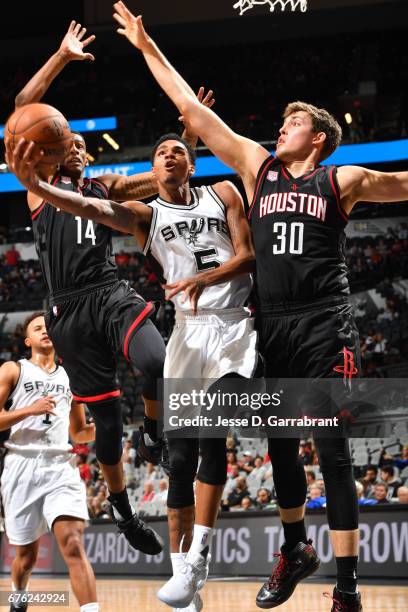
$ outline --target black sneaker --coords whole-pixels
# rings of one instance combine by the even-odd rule
[[[113,505],[109,502],[108,507],[109,513],[113,521],[117,526],[120,533],[123,533],[130,545],[135,549],[149,555],[156,555],[163,551],[164,544],[163,540],[155,530],[150,527],[135,514],[128,521],[116,518]]]
[[[279,557],[279,561],[273,570],[269,579],[260,590],[256,598],[256,604],[259,608],[266,609],[270,609],[279,606],[288,600],[294,591],[298,583],[305,578],[312,574],[318,569],[320,562],[316,552],[312,546],[312,542],[310,539],[307,544],[299,542],[293,550],[288,552],[284,544],[281,548],[281,553],[273,555]]]
[[[20,603],[18,607],[13,603],[11,603],[9,612],[26,612],[28,607],[28,603],[26,602],[24,603]]]
[[[336,588],[334,588],[332,597],[329,593],[324,593],[324,596],[331,598],[333,602],[333,605],[330,612],[361,612],[363,609],[361,602],[361,594],[359,593],[352,594],[340,591]]]
[[[154,442],[147,433],[144,432],[143,426],[139,426],[140,438],[139,445],[137,449],[137,454],[140,459],[151,463],[154,465],[162,465],[165,471],[168,467],[168,454],[166,462],[165,459],[167,448],[167,442],[163,437]]]

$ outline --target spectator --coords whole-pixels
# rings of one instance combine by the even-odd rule
[[[246,511],[255,509],[254,506],[253,502],[251,498],[247,496],[248,497],[244,497],[241,502],[241,506],[240,506],[242,510]]]
[[[161,479],[159,482],[159,491],[154,495],[153,500],[154,502],[158,502],[164,505],[166,505],[167,501],[168,491],[168,480],[166,479]]]
[[[258,489],[256,499],[256,503],[257,509],[261,510],[267,508],[269,505],[271,501],[272,495],[271,497],[271,492],[266,488],[264,487],[260,487],[262,488]]]
[[[356,487],[358,500],[358,504],[361,506],[370,505],[374,505],[377,503],[375,499],[369,499],[364,496],[364,487],[362,483],[358,481],[356,481]]]
[[[122,457],[125,479],[126,486],[133,488],[136,486],[136,470],[135,468],[136,450],[133,448],[131,439],[125,439]]]
[[[17,266],[19,261],[21,257],[21,255],[14,245],[12,245],[10,249],[5,252],[5,254],[6,262],[7,266],[13,267]]]
[[[390,503],[388,499],[387,498],[388,492],[388,488],[387,484],[386,484],[379,483],[374,486],[374,494],[373,498],[377,501],[377,504],[388,504]]]
[[[248,450],[243,453],[243,459],[239,460],[238,463],[240,466],[241,470],[242,470],[248,474],[251,473],[254,468],[254,456],[252,452]]]
[[[394,476],[394,467],[389,465],[381,468],[380,475],[382,482],[386,484],[391,493],[391,497],[397,497],[398,488],[403,484],[399,479]]]
[[[310,487],[315,484],[316,478],[315,472],[314,471],[309,469],[305,469],[306,480],[307,482],[307,486]]]
[[[408,504],[408,487],[404,486],[400,486],[398,490],[398,495],[397,493],[399,503],[404,504]]]
[[[364,493],[366,497],[372,497],[374,493],[374,486],[377,482],[378,470],[376,466],[368,465],[365,470],[365,473],[362,479],[365,484],[365,488]]]
[[[233,466],[237,464],[237,451],[234,449],[230,449],[232,450],[227,450],[226,456],[227,462],[227,476],[231,471]]]
[[[151,502],[153,499],[155,495],[154,487],[152,482],[148,480],[148,481],[145,482],[144,487],[144,493],[140,501],[140,503],[144,503]]]
[[[250,495],[248,490],[247,485],[246,477],[241,476],[236,479],[236,485],[228,496],[228,505],[231,507],[239,506],[241,504],[243,497],[249,497]]]
[[[321,488],[315,485],[310,487],[309,496],[309,500],[306,504],[306,508],[310,509],[321,508],[326,508],[326,497],[322,495]]]
[[[299,458],[302,464],[305,465],[311,465],[312,461],[312,451],[311,444],[308,442],[303,441],[300,443],[299,450]]]
[[[261,456],[257,456],[254,461],[254,467],[251,473],[251,477],[258,478],[263,481],[267,472],[267,467],[263,464],[263,460]]]

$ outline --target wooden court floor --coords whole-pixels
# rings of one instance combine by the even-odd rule
[[[156,597],[156,593],[163,581],[156,580],[108,579],[97,579],[98,596],[101,606],[101,612],[123,612],[131,610],[133,612],[168,612],[172,609],[159,602]],[[255,596],[260,586],[258,582],[248,582],[212,580],[207,583],[202,593],[204,604],[203,612],[252,612],[259,611],[254,602]],[[408,587],[396,586],[376,586],[361,586],[364,612],[408,612]],[[331,608],[331,600],[324,598],[321,593],[331,590],[329,585],[322,585],[314,583],[307,583],[299,586],[290,600],[278,609],[284,612],[329,612]],[[65,578],[47,578],[33,576],[30,582],[30,590],[69,590],[69,581]],[[70,590],[70,605],[54,607],[48,606],[30,606],[31,612],[64,612],[79,611],[79,606]],[[0,590],[9,589],[9,579],[0,578]],[[7,607],[0,607],[2,611]]]

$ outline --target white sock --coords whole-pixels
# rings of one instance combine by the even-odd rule
[[[201,553],[207,546],[210,547],[213,533],[213,528],[196,524],[194,524],[193,539],[189,552],[197,553],[195,552]]]
[[[93,602],[85,604],[81,606],[80,607],[80,612],[99,612],[99,603],[97,602]]]
[[[172,565],[173,575],[179,574],[181,569],[184,565],[184,561],[187,555],[187,553],[186,553],[180,552],[182,553],[171,553],[170,556]]]

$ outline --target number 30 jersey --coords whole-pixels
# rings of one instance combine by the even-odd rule
[[[47,289],[53,298],[60,293],[75,292],[88,286],[117,279],[117,270],[113,255],[112,244],[112,230],[106,226],[59,210],[44,201],[41,205],[31,213],[36,248]],[[104,199],[108,198],[108,190],[100,181],[85,178],[79,192],[84,196]],[[76,192],[77,190],[70,178],[57,174],[51,183],[61,189]]]
[[[152,266],[167,283],[172,283],[218,267],[232,258],[235,254],[226,219],[225,205],[211,186],[202,186],[191,189],[191,201],[189,205],[171,203],[159,198],[149,203],[153,210],[150,232],[143,252],[149,256]],[[242,307],[246,302],[252,287],[252,277],[248,274],[244,274],[230,281],[206,288],[199,299],[198,305],[200,310],[211,309],[229,309]],[[182,303],[182,293],[173,298],[176,310],[191,310],[189,299]]]
[[[349,288],[345,258],[345,236],[344,229],[348,220],[346,213],[341,209],[336,166],[320,166],[312,172],[294,179],[279,159],[270,157],[261,165],[257,178],[253,201],[249,214],[256,254],[257,290],[261,307],[310,302],[332,296],[349,295]]]
[[[70,389],[68,377],[63,367],[58,364],[53,372],[48,373],[30,360],[23,359],[18,362],[20,366],[20,375],[16,386],[9,398],[11,402],[10,411],[17,411],[21,408],[29,406],[42,397],[49,395],[54,397],[56,404],[54,409],[55,415],[49,414],[28,417],[12,426],[10,435],[4,446],[14,451],[24,453],[24,451],[37,452],[61,453],[70,451],[72,447],[68,442],[69,430],[69,416],[71,408],[72,396]]]

